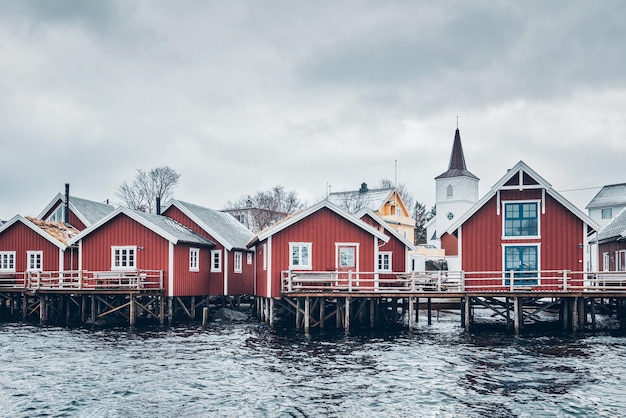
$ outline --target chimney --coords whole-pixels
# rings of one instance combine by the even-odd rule
[[[361,188],[359,189],[359,193],[364,193],[368,192],[368,188],[367,183],[364,182],[361,184]]]
[[[69,205],[70,187],[69,183],[65,183],[65,202],[64,219],[64,223],[68,225],[69,225]]]
[[[160,197],[156,197],[156,213],[157,215],[161,215],[161,199]]]

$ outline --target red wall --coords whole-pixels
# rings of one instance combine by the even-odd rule
[[[333,271],[336,267],[336,248],[335,243],[360,243],[359,250],[359,272],[373,272],[375,267],[374,254],[374,236],[326,208],[323,208],[272,236],[271,250],[272,276],[272,297],[279,297],[281,289],[280,277],[282,271],[289,269],[289,242],[312,242],[312,271]],[[262,263],[262,254],[257,254],[257,258],[260,259],[261,267],[259,273],[263,276]],[[257,293],[264,294],[266,288],[257,288]]]
[[[406,245],[392,234],[385,231],[385,228],[369,216],[365,215],[362,219],[364,222],[389,236],[390,240],[379,248],[380,251],[392,252],[392,272],[405,272],[407,269],[407,250]]]
[[[213,241],[216,245],[213,250],[222,250],[222,272],[212,274],[208,268],[206,273],[207,279],[210,284],[211,295],[220,295],[224,294],[224,268],[226,257],[228,257],[228,295],[235,295],[252,294],[254,285],[254,259],[252,264],[247,264],[247,252],[242,251],[242,273],[234,273],[234,251],[228,252],[212,235],[208,233],[182,212],[174,206],[170,206],[163,214],[186,226],[195,232]],[[209,252],[207,265],[210,265],[210,250]]]
[[[584,226],[581,220],[546,193],[545,214],[541,214],[541,202],[539,206],[540,226],[540,239],[524,239],[520,240],[502,239],[503,231],[503,212],[498,217],[496,209],[497,201],[495,196],[468,220],[462,226],[462,269],[467,272],[502,271],[502,243],[521,244],[540,243],[540,261],[539,269],[544,270],[558,270],[565,269],[573,271],[580,271],[584,269],[583,260],[583,248],[578,248],[583,240]],[[516,190],[501,190],[501,201],[524,200],[539,200],[542,195],[541,190],[532,189],[520,191]],[[548,280],[542,280],[541,284],[548,284]]]
[[[26,271],[27,267],[27,251],[43,251],[43,271],[58,271],[60,267],[59,262],[60,249],[49,241],[22,223],[18,221],[3,232],[0,236],[0,251],[15,251],[15,264],[16,272],[19,273]],[[69,264],[66,269],[70,268]]]

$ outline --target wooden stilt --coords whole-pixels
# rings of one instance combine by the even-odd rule
[[[342,309],[341,305],[340,300],[339,298],[336,298],[336,311],[335,315],[336,323],[336,328],[338,328],[338,329],[342,327]]]
[[[466,331],[470,332],[471,316],[471,298],[466,296],[464,299],[465,299],[464,308],[464,317],[465,327]]]
[[[579,299],[578,297],[578,308],[579,316],[578,314],[579,321],[578,325],[580,329],[584,329],[587,322],[587,313],[585,307],[585,299],[584,297],[580,297]]]
[[[195,296],[191,296],[190,307],[190,318],[193,322],[195,319],[196,315],[196,311]]]
[[[325,298],[319,298],[320,307],[319,308],[320,320],[319,325],[320,323],[320,328],[323,329],[324,328],[325,316]]]
[[[158,296],[159,302],[158,300],[159,306],[159,321],[161,326],[164,326],[165,322],[165,298],[163,294],[162,294]]]
[[[71,297],[70,295],[66,295],[68,296],[61,297],[65,299],[65,309],[66,307],[65,316],[65,323],[68,324],[69,324],[70,320],[71,308]]]
[[[590,302],[591,304],[590,308],[591,318],[591,325],[593,330],[597,329],[596,328],[596,306],[595,298],[591,298]]]
[[[275,299],[271,298],[269,300],[269,324],[272,329],[274,325],[274,300]]]
[[[572,318],[571,322],[572,326],[572,329],[575,333],[578,329],[579,325],[579,320],[578,315],[579,317],[578,304],[578,299],[576,296],[572,301]]]
[[[203,307],[202,314],[202,325],[205,329],[208,324],[208,317],[209,312],[208,307]]]
[[[296,301],[295,325],[295,329],[299,329],[302,322],[302,309],[301,304],[302,306],[302,302],[301,298],[297,298]]]
[[[81,305],[80,310],[81,308],[80,320],[83,325],[86,321],[86,312],[87,296],[85,295],[81,295]]]
[[[305,304],[304,311],[304,329],[305,333],[309,333],[310,329],[310,298],[306,296],[304,303]]]
[[[510,329],[511,327],[511,320],[510,315],[511,311],[510,306],[510,298],[507,297],[505,300],[506,308],[506,319],[507,329]]]
[[[344,315],[345,317],[344,324],[344,328],[346,333],[349,333],[350,327],[350,308],[351,298],[346,296],[345,301],[345,311]]]
[[[418,324],[419,322],[419,318],[420,300],[418,296],[416,299],[415,297],[415,324]]]
[[[370,302],[370,328],[375,328],[376,320],[376,299],[371,297]]]
[[[393,298],[392,301],[392,320],[394,324],[396,324],[398,320],[398,300],[397,298]]]
[[[427,309],[428,325],[432,325],[432,305],[431,298],[428,298],[427,301]],[[467,322],[467,317],[466,320]]]
[[[173,297],[169,297],[167,298],[168,304],[168,322],[171,326],[174,320],[174,299]]]
[[[569,329],[570,323],[570,308],[569,299],[567,298],[563,298],[562,300],[563,312],[563,319],[562,317],[563,329],[566,329],[565,330]]]
[[[521,326],[520,321],[520,302],[518,297],[514,297],[514,326],[515,334],[519,336]]]
[[[408,297],[408,323],[409,331],[413,333],[414,327],[414,301],[412,297]]]
[[[29,298],[27,294],[23,294],[22,303],[22,315],[24,320],[26,320],[28,315],[28,302]]]
[[[135,325],[136,319],[136,312],[135,295],[130,293],[129,298],[129,324],[132,329]]]
[[[90,294],[91,316],[91,322],[94,326],[95,325],[97,317],[96,306],[96,298],[94,294],[92,294],[91,296]]]

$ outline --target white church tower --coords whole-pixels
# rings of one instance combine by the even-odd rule
[[[429,222],[427,233],[429,234],[428,239],[429,243],[433,244],[441,249],[441,237],[452,223],[478,201],[478,190],[479,178],[467,170],[460,136],[460,132],[457,126],[454,140],[448,170],[435,178],[436,186],[436,215],[433,222]]]

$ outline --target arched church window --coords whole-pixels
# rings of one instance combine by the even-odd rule
[[[448,185],[447,188],[447,197],[453,197],[453,187],[452,185]]]

